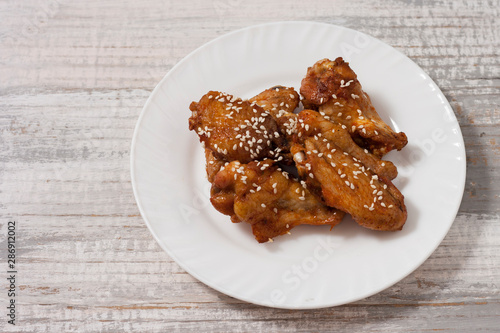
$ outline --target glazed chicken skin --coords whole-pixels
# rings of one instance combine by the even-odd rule
[[[327,120],[317,112],[310,110],[304,110],[299,114],[298,121],[300,129],[294,142],[301,142],[301,138],[304,133],[309,133],[309,129],[314,128],[316,133],[312,136],[322,141],[327,143],[328,150],[333,143],[344,152],[353,156],[355,162],[361,163],[369,170],[371,170],[380,176],[389,180],[395,179],[397,175],[397,168],[392,162],[383,160],[372,154],[366,149],[359,147],[353,140],[347,131],[341,125],[333,123]]]
[[[349,213],[357,223],[369,229],[391,231],[401,230],[407,218],[407,214],[403,196],[390,180],[394,175],[394,166],[387,161],[383,162],[374,156],[356,146],[345,129],[325,119],[314,111],[304,110],[299,115],[298,135],[291,149],[299,174],[306,182],[308,188],[316,197],[327,205]]]
[[[320,60],[307,70],[306,76],[302,81],[300,92],[304,98],[303,103],[305,108],[317,110],[327,119],[345,126],[355,142],[360,146],[367,149],[375,155],[381,157],[393,149],[401,150],[407,143],[407,136],[402,132],[396,133],[382,120],[374,108],[368,95],[363,91],[355,73],[343,59],[339,57],[333,61],[326,59]]]
[[[256,239],[260,243],[271,241],[274,237],[288,233],[296,226],[303,224],[336,226],[343,218],[344,213],[333,208],[325,206],[310,193],[305,182],[300,182],[284,171],[271,159],[260,161],[255,161],[245,164],[234,161],[224,166],[215,176],[212,184],[211,197],[211,202],[218,211],[226,215],[230,215],[233,222],[246,222],[251,224],[253,233]]]
[[[214,155],[213,151],[207,148],[205,148],[206,170],[208,182],[213,183],[215,176],[220,170],[224,165],[224,164],[228,162],[225,162]]]
[[[279,119],[281,114],[289,113],[293,113],[295,109],[299,106],[300,101],[300,97],[294,88],[281,86],[278,85],[265,90],[257,95],[249,99],[250,102],[254,102],[266,110],[270,112],[275,119]]]
[[[253,102],[260,106],[265,110],[268,111],[277,123],[279,133],[286,139],[282,154],[284,158],[284,162],[291,165],[293,162],[289,153],[290,143],[294,134],[296,133],[296,129],[297,115],[292,112],[299,106],[300,100],[299,94],[292,88],[281,86],[275,86],[268,89],[249,99],[250,102]]]
[[[192,114],[189,120],[189,129],[197,133],[204,147],[209,148],[216,157],[227,162],[237,160],[242,163],[269,158],[284,159],[278,153],[286,147],[286,140],[279,134],[276,122],[264,109],[255,103],[251,103],[221,92],[210,91],[197,102],[191,103],[190,108]]]

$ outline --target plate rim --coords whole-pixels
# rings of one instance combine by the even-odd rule
[[[140,113],[135,125],[130,146],[130,171],[131,181],[134,198],[142,218],[159,247],[183,269],[199,281],[211,288],[232,297],[249,303],[271,308],[294,310],[302,310],[327,308],[349,304],[373,296],[398,283],[415,271],[435,252],[449,232],[456,218],[463,199],[467,172],[465,144],[460,124],[452,107],[440,88],[424,70],[410,58],[392,46],[377,38],[360,31],[335,24],[321,22],[301,20],[291,20],[289,21],[276,21],[247,26],[223,34],[201,45],[190,52],[172,67],[156,85],[150,94]],[[183,264],[159,238],[147,217],[138,194],[137,184],[135,175],[136,171],[135,164],[137,138],[143,119],[153,100],[153,97],[157,95],[162,86],[176,70],[198,53],[212,44],[232,35],[255,29],[271,26],[294,25],[298,24],[315,25],[326,27],[332,27],[365,36],[379,42],[404,58],[410,64],[416,68],[436,89],[435,93],[439,95],[447,106],[451,109],[452,120],[456,122],[457,134],[460,141],[461,174],[459,188],[461,193],[460,198],[455,204],[455,208],[446,231],[435,246],[429,248],[423,257],[408,273],[393,281],[388,282],[364,295],[355,297],[348,301],[336,302],[330,302],[327,304],[309,306],[305,303],[300,306],[287,306],[283,304],[270,304],[243,297],[227,290],[222,286],[211,283],[202,278],[188,267]]]

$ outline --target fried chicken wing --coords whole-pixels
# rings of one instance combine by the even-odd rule
[[[227,94],[214,91],[210,91],[197,102],[191,103],[190,108],[192,114],[189,120],[189,129],[195,131],[206,148],[211,149],[216,157],[225,161],[232,161],[237,160],[243,163],[266,158],[275,158],[280,159],[279,152],[285,148],[286,140],[279,134],[276,122],[263,108],[254,103],[237,98]]]
[[[391,180],[395,179],[397,175],[397,168],[392,162],[383,160],[372,154],[366,149],[360,148],[353,140],[347,131],[341,125],[333,123],[327,120],[317,112],[310,110],[303,110],[299,115],[298,123],[304,128],[307,126],[307,130],[302,129],[300,136],[305,132],[307,135],[315,137],[327,143],[328,148],[333,144],[337,146],[343,151],[353,156],[355,162],[362,163],[368,169],[380,176]]]
[[[300,96],[295,90],[295,89],[282,86],[274,86],[249,99],[249,101],[254,102],[265,110],[268,111],[277,123],[279,133],[286,139],[283,151],[281,153],[284,157],[284,162],[290,165],[293,161],[289,152],[289,143],[296,132],[297,115],[292,112],[299,106],[300,100]]]
[[[324,225],[336,226],[345,214],[333,208],[325,206],[310,193],[304,182],[300,182],[281,170],[273,160],[268,159],[262,161],[245,164],[234,161],[226,165],[215,175],[211,192],[211,201],[214,207],[223,214],[230,215],[233,222],[246,222],[252,225],[252,232],[259,243],[271,241],[274,237],[288,233],[293,228],[301,224]]]
[[[292,113],[298,106],[300,102],[300,97],[294,88],[282,86],[278,85],[265,90],[257,95],[249,99],[250,102],[255,102],[266,110],[270,111],[273,116],[277,116],[280,113],[285,112]]]
[[[343,59],[339,57],[333,61],[326,59],[316,62],[313,66],[308,68],[306,76],[302,81],[300,92],[304,98],[303,102],[304,107],[317,110],[328,119],[341,124],[345,126],[357,144],[380,157],[394,149],[401,150],[407,143],[407,136],[402,132],[396,133],[382,120],[374,108],[368,95],[363,91],[355,73]]]
[[[383,162],[360,149],[350,138],[346,130],[340,125],[334,124],[323,118],[314,111],[304,110],[299,115],[298,135],[291,149],[299,174],[305,180],[309,190],[327,205],[349,213],[357,223],[370,229],[392,231],[401,230],[406,220],[407,214],[403,196],[390,180],[394,172],[394,166],[387,161]]]

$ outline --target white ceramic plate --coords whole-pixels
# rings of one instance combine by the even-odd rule
[[[194,51],[175,66],[156,87],[146,104],[137,123],[131,147],[131,172],[133,189],[142,216],[160,246],[181,266],[193,276],[213,288],[230,296],[260,305],[292,309],[321,308],[349,303],[377,293],[399,281],[420,266],[439,245],[454,221],[463,193],[465,178],[465,151],[460,129],[451,107],[437,86],[415,63],[399,52],[378,40],[358,32],[338,26],[308,22],[282,22],[249,27],[220,37]],[[409,217],[402,232],[374,232],[363,228],[347,218],[330,232],[329,226],[301,226],[294,229],[291,236],[277,237],[273,243],[260,244],[255,241],[248,224],[233,224],[228,217],[217,212],[209,203],[209,185],[205,176],[203,151],[194,132],[188,130],[189,104],[210,90],[219,90],[246,98],[277,84],[298,88],[308,66],[323,58],[335,59],[339,55],[349,62],[382,118],[397,130],[407,133],[409,144],[400,152],[392,152],[386,157],[398,165],[399,175],[395,182],[404,195]]]

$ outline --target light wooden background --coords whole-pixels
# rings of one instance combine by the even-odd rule
[[[350,1],[220,0],[146,1],[2,0],[0,4],[0,258],[0,331],[47,332],[222,332],[345,331],[349,332],[500,331],[500,1],[464,1],[382,0]],[[370,34],[408,55],[434,79],[449,100],[461,125],[467,152],[467,181],[462,205],[453,226],[440,247],[420,268],[399,283],[374,296],[348,305],[319,310],[295,311],[272,309],[248,304],[219,293],[190,277],[158,247],[142,220],[133,197],[129,173],[129,147],[136,120],[151,91],[172,66],[197,47],[229,31],[254,24],[283,20],[307,20],[338,24]],[[18,326],[6,325],[6,228],[10,218],[18,222]]]

